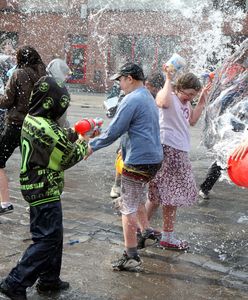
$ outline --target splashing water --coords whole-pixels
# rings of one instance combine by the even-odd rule
[[[204,135],[203,140],[206,147],[214,154],[218,161],[219,165],[225,168],[228,157],[234,149],[247,134],[248,124],[248,38],[241,45],[239,49],[223,63],[222,67],[217,70],[209,100],[208,106],[206,110]]]
[[[187,1],[179,0],[159,1],[137,0],[129,1],[121,0],[117,2],[113,0],[95,0],[89,2],[90,13],[89,18],[91,31],[94,37],[98,49],[101,54],[103,64],[105,68],[105,85],[108,89],[107,77],[113,72],[108,63],[108,48],[114,50],[114,69],[118,68],[128,60],[130,60],[125,48],[116,53],[114,47],[121,47],[120,42],[114,34],[116,26],[125,29],[123,35],[127,35],[131,40],[135,33],[135,29],[132,33],[132,26],[127,27],[126,22],[138,23],[140,18],[141,26],[145,21],[145,26],[141,27],[137,41],[140,47],[140,58],[132,58],[136,62],[141,63],[146,75],[152,71],[154,60],[154,56],[162,57],[162,62],[160,59],[156,68],[161,69],[162,64],[175,52],[183,53],[187,56],[189,70],[199,75],[203,73],[205,69],[215,65],[217,61],[221,61],[231,54],[232,49],[227,47],[227,44],[234,46],[230,37],[222,32],[226,22],[229,22],[233,32],[238,35],[243,28],[242,22],[247,15],[239,8],[234,6],[229,9],[229,14],[213,8],[210,1],[204,0],[200,2],[195,0]],[[165,27],[167,34],[174,32],[173,37],[165,34],[168,39],[163,43],[160,34],[155,31]],[[131,20],[125,17],[124,12],[127,10],[133,10],[135,20]],[[148,16],[144,22],[144,18],[148,12],[155,12],[156,21]],[[108,20],[108,24],[103,28],[104,20]],[[178,27],[175,33],[175,26]],[[142,44],[145,49],[142,50]],[[156,44],[158,47],[156,51]]]
[[[201,74],[204,68],[208,68],[211,59],[221,60],[229,55],[231,50],[226,47],[227,43],[233,44],[230,38],[222,32],[227,22],[234,35],[239,35],[243,27],[242,23],[246,15],[240,8],[231,3],[227,13],[213,7],[212,1],[206,0],[170,0],[166,1],[158,0],[134,0],[130,1],[122,0],[89,0],[87,4],[88,35],[90,36],[90,53],[87,63],[94,66],[94,70],[102,72],[99,76],[103,80],[99,83],[108,90],[110,85],[108,78],[120,65],[126,62],[126,49],[115,49],[124,47],[118,36],[126,36],[128,43],[133,44],[135,39],[137,47],[138,57],[132,57],[136,62],[140,62],[146,74],[161,68],[162,64],[168,60],[174,52],[185,53],[190,71]],[[64,21],[53,27],[59,35],[62,28],[68,27],[69,34],[70,25],[74,22],[73,14],[78,6],[78,1],[74,0],[70,1],[47,0],[39,3],[38,7],[41,12],[59,12]],[[13,8],[18,4],[23,16],[24,23],[26,16],[34,20],[40,16],[37,12],[37,1],[13,1]],[[30,28],[28,41],[32,40],[32,36],[42,36],[38,29]],[[113,52],[113,61],[109,61],[110,52]],[[159,61],[154,63],[156,55]],[[61,50],[55,50],[60,54]]]
[[[154,56],[163,57],[158,62],[157,68],[161,70],[161,66],[174,52],[185,53],[188,63],[188,70],[200,75],[212,64],[211,60],[221,61],[230,55],[231,48],[227,48],[228,43],[232,44],[231,38],[222,32],[227,22],[235,36],[242,32],[242,24],[247,14],[236,6],[230,6],[226,12],[212,7],[212,1],[204,0],[200,1],[196,0],[170,0],[166,1],[156,0],[134,0],[130,1],[122,0],[92,0],[87,2],[88,12],[88,31],[92,38],[93,47],[89,56],[89,64],[104,66],[103,86],[108,90],[110,85],[108,78],[127,58],[125,48],[118,52],[115,48],[121,48],[121,42],[117,39],[118,35],[135,36],[140,44],[139,56],[146,75],[151,72]],[[247,57],[247,41],[241,48],[224,63],[217,73],[205,120],[205,131],[204,142],[210,152],[217,156],[220,163],[225,166],[227,155],[242,138],[247,125],[247,87],[247,65],[238,61],[240,57]],[[41,7],[45,12],[48,2],[50,11],[54,5],[54,11],[60,10],[62,18],[67,18],[76,5],[76,1],[69,1],[69,7],[64,5],[65,1],[45,1]],[[40,15],[35,13],[35,4],[26,1],[20,6],[22,13],[34,19]],[[110,68],[109,60],[109,48],[113,52],[114,62]],[[128,21],[140,27],[140,31],[128,25]],[[70,22],[73,22],[73,18],[69,18],[68,25],[62,22],[60,26],[70,26]],[[169,37],[173,32],[173,38],[161,42],[162,37]],[[30,35],[39,35],[39,31],[30,30]],[[126,17],[129,11],[133,19]],[[154,49],[157,44],[157,54]],[[100,60],[95,62],[96,57]],[[235,76],[231,77],[232,72]],[[117,31],[113,30],[118,27]]]
[[[93,1],[91,2],[95,9],[90,15],[91,24],[97,43],[98,47],[101,51],[106,74],[106,86],[109,73],[107,61],[107,52],[105,48],[112,44],[110,32],[117,22],[120,24],[123,22],[121,12],[128,8],[135,11],[138,11],[140,16],[148,11],[161,12],[157,16],[156,22],[162,26],[166,27],[173,32],[173,25],[182,19],[187,30],[183,30],[178,43],[175,43],[175,47],[168,50],[162,49],[157,50],[163,54],[165,62],[173,52],[187,52],[188,68],[189,70],[199,75],[203,73],[206,68],[212,67],[216,68],[216,62],[225,60],[222,66],[218,68],[208,106],[206,111],[204,137],[204,143],[207,147],[209,152],[215,156],[222,167],[226,167],[226,161],[229,154],[241,140],[247,127],[248,114],[247,77],[247,40],[238,50],[237,45],[233,45],[230,37],[223,33],[224,23],[229,22],[232,30],[238,35],[243,28],[242,23],[246,15],[240,8],[234,6],[229,8],[228,14],[220,10],[211,8],[209,1],[185,1],[181,0],[157,1],[152,2],[145,0],[134,0],[131,2],[120,0],[117,5],[115,1],[109,0],[104,1]],[[115,16],[108,19],[108,26],[105,32],[100,29],[102,23],[101,20],[110,16],[108,13],[110,9],[117,10],[120,14],[119,19]],[[142,65],[147,75],[150,71],[151,60],[142,56]],[[126,57],[117,56],[117,62],[116,69],[125,62]],[[150,24],[148,20],[147,25],[147,30],[142,34],[153,35],[149,29]],[[151,44],[154,42],[152,40],[146,44],[147,51],[152,48]],[[231,56],[231,51],[236,48],[236,52]],[[165,16],[169,13],[170,23]],[[228,48],[226,44],[232,44],[232,48]]]

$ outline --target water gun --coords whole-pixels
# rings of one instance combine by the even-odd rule
[[[91,138],[97,136],[101,132],[101,128],[103,124],[103,119],[99,118],[93,118],[95,119],[89,118],[84,118],[86,119],[79,120],[79,121],[75,123],[74,128],[75,132],[83,136],[84,135],[86,135]]]

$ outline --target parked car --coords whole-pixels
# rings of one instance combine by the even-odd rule
[[[8,77],[7,73],[10,69],[14,67],[14,65],[12,61],[10,56],[2,53],[0,53],[0,77],[4,85],[5,85],[8,79]]]
[[[113,85],[105,101],[104,102],[104,108],[106,109],[106,113],[107,117],[112,118],[114,116],[119,105],[119,104],[123,98],[125,96],[123,92],[120,88],[119,82],[117,80]]]

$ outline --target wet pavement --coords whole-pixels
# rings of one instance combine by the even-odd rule
[[[176,229],[178,236],[189,241],[190,247],[189,252],[181,252],[158,249],[155,244],[139,252],[143,261],[142,269],[139,273],[119,272],[112,272],[110,262],[120,255],[123,250],[123,242],[121,220],[112,210],[109,194],[114,178],[114,166],[115,152],[118,146],[118,141],[114,144],[93,154],[87,161],[83,161],[71,169],[66,171],[65,190],[62,201],[64,213],[64,250],[61,277],[71,283],[70,290],[59,295],[39,296],[33,287],[28,292],[28,299],[36,300],[47,299],[68,299],[73,300],[88,299],[92,300],[161,299],[175,300],[180,299],[248,299],[248,213],[247,208],[248,190],[239,188],[224,181],[217,182],[213,190],[210,201],[202,206],[196,205],[192,207],[178,210]],[[19,150],[16,151],[7,165],[7,170],[10,180],[11,198],[15,208],[14,212],[0,217],[0,278],[6,276],[31,241],[29,233],[29,217],[25,210],[27,204],[22,199],[19,189],[18,171],[20,162]],[[106,126],[109,122],[102,107],[103,95],[73,95],[72,104],[69,109],[69,119],[72,124],[83,117],[104,117]],[[205,148],[199,146],[201,131],[200,122],[192,131],[192,147],[191,158],[198,185],[202,181],[212,161],[206,154]],[[159,210],[153,220],[152,224],[156,229],[161,227],[161,211]],[[0,300],[7,299],[0,294]]]

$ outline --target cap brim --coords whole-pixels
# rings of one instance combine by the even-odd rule
[[[113,75],[110,77],[110,80],[118,80],[122,75],[119,73],[117,73]]]

